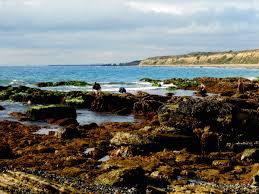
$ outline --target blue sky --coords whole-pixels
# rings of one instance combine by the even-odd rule
[[[155,56],[180,54],[197,51],[213,51],[238,50],[259,48],[259,0],[141,0],[26,0],[0,0],[0,64],[4,65],[35,64],[81,64],[123,62]]]

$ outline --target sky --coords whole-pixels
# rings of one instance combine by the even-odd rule
[[[259,0],[141,0],[26,0],[0,0],[0,65],[30,65],[53,64],[93,64],[126,62],[154,56],[174,55],[200,51],[219,51],[252,49],[259,48]]]

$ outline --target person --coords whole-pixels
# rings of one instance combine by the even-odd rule
[[[27,101],[27,105],[30,106],[32,105],[32,101],[30,99]]]
[[[244,91],[244,84],[242,79],[239,79],[238,81],[237,92],[239,93],[243,93]]]
[[[95,94],[100,95],[101,89],[101,87],[99,83],[95,82],[92,88],[95,92]]]
[[[202,97],[205,97],[207,94],[206,88],[204,84],[202,83],[201,82],[200,89],[200,93]]]
[[[120,93],[126,93],[126,89],[124,87],[120,87],[119,90]]]

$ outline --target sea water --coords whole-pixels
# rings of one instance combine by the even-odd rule
[[[152,93],[160,93],[162,88],[155,87],[148,83],[138,81],[142,78],[162,79],[177,78],[211,77],[237,77],[254,78],[259,76],[259,69],[237,68],[228,68],[206,67],[151,67],[129,66],[70,66],[8,66],[0,66],[0,85],[21,85],[34,86],[38,82],[42,82],[51,81],[55,82],[59,81],[76,80],[86,81],[90,83],[97,82],[101,83],[102,89],[104,91],[117,92],[120,87],[125,87],[128,91],[133,93],[140,90],[144,91],[148,91]],[[44,89],[53,89],[66,91],[79,90],[87,91],[91,90],[91,86],[82,87],[66,86],[61,87],[47,88]]]

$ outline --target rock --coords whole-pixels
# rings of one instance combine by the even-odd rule
[[[91,124],[81,125],[80,124],[79,128],[81,131],[85,131],[95,129],[99,127],[96,123],[89,123]]]
[[[28,109],[26,113],[29,118],[34,121],[37,120],[43,120],[51,118],[57,119],[68,118],[73,118],[75,119],[77,117],[76,110],[74,107],[70,107],[61,105],[51,105],[47,106],[34,106]]]
[[[185,135],[180,133],[179,134],[175,133],[161,134],[163,133],[159,133],[155,134],[151,134],[153,135],[149,138],[151,139],[152,137],[152,141],[157,144],[156,148],[167,148],[175,150],[179,150],[185,148],[186,148],[189,150],[195,151],[199,150],[199,144],[197,140],[194,137]]]
[[[132,112],[134,103],[136,102],[136,98],[135,97],[130,95],[128,96],[121,95],[117,94],[113,94],[107,93],[108,94],[103,94],[100,96],[95,96],[94,100],[92,101],[90,109],[94,111],[101,112],[110,112],[124,114],[128,114]]]
[[[125,158],[130,157],[134,155],[135,155],[135,150],[132,150],[134,149],[130,146],[122,146],[118,149],[114,150],[111,152],[111,156],[116,157],[121,157]]]
[[[114,136],[110,141],[110,143],[117,146],[130,145],[141,145],[149,143],[149,140],[137,134],[134,134],[126,132],[117,132]]]
[[[228,160],[215,160],[212,162],[212,166],[219,167],[229,167],[230,165],[230,161]]]
[[[148,185],[146,189],[146,194],[166,194],[167,193],[165,189],[156,187],[149,185]]]
[[[144,114],[152,112],[157,112],[158,108],[162,105],[162,103],[158,101],[150,99],[146,99],[144,98],[142,99],[138,102],[134,103],[134,105],[133,109],[135,113],[140,114]]]
[[[80,125],[79,124],[76,119],[72,118],[65,118],[63,119],[57,119],[59,120],[53,119],[49,119],[47,120],[50,124],[62,126],[76,125]]]
[[[101,158],[104,154],[104,151],[98,148],[87,148],[84,152],[84,153],[86,157],[91,158],[97,160]]]
[[[144,174],[144,170],[140,167],[130,167],[128,168],[122,168],[116,169],[106,173],[100,175],[95,179],[95,183],[99,185],[122,186],[126,186],[128,187],[130,186],[134,186],[143,183],[145,177]]]
[[[252,178],[252,184],[251,185],[255,187],[259,187],[259,172],[257,172]]]
[[[149,175],[154,179],[156,179],[161,181],[162,180],[168,182],[169,182],[177,178],[178,175],[179,177],[181,170],[179,168],[175,168],[168,166],[161,166],[157,169],[158,170],[153,172]]]
[[[80,81],[76,80],[74,81],[68,81],[52,82],[40,82],[36,84],[39,87],[49,87],[64,86],[85,86],[92,85],[84,81]]]
[[[66,139],[71,139],[80,137],[80,134],[77,128],[72,126],[67,126],[69,127],[61,128],[55,133],[55,135],[57,138]]]
[[[66,97],[65,100],[65,104],[67,104],[69,106],[81,107],[85,107],[84,105],[86,104],[85,99],[84,100],[83,96],[78,96],[80,97]]]
[[[11,147],[10,148],[9,144],[3,144],[1,145],[0,146],[0,159],[9,159],[13,157],[13,153]]]
[[[255,148],[253,149],[248,149],[244,150],[243,154],[242,152],[241,160],[253,162],[259,162],[259,149]]]
[[[177,110],[185,115],[197,118],[202,121],[204,122],[208,122],[217,121],[217,119],[225,116],[226,115],[232,115],[233,111],[235,110],[233,105],[232,104],[223,102],[216,99],[197,99],[193,98],[185,101],[180,102]]]
[[[55,148],[42,145],[38,145],[38,147],[37,145],[34,151],[34,153],[55,153],[56,149],[55,151]]]
[[[218,145],[219,139],[219,135],[217,133],[213,132],[204,132],[201,137],[201,141],[202,151],[205,152],[212,152],[219,151],[219,143]]]
[[[0,105],[0,111],[2,110],[6,110],[5,109],[4,107]]]
[[[14,117],[20,121],[26,121],[30,119],[26,116],[26,114],[25,113],[17,112],[13,112],[9,114]]]
[[[75,166],[83,163],[87,161],[86,160],[84,157],[78,156],[70,156],[66,157],[63,165],[66,166]]]

